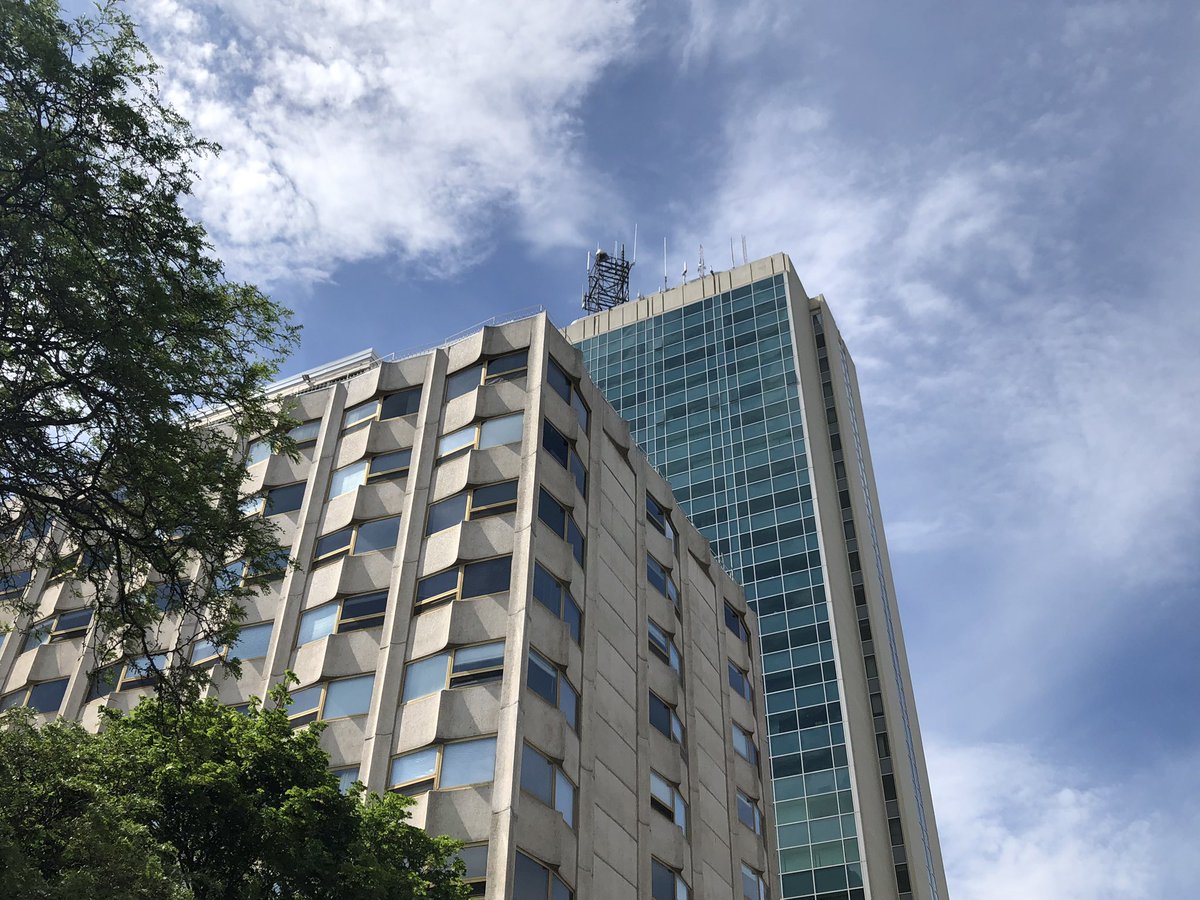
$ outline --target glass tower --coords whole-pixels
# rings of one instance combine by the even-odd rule
[[[759,616],[770,773],[773,778],[783,897],[828,900],[879,898],[946,900],[947,895],[917,723],[852,363],[821,297],[808,299],[786,256],[780,254],[576,321],[565,332],[582,350],[592,378],[630,425],[634,437],[671,485],[680,505],[739,583]]]

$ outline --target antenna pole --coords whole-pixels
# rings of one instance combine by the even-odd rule
[[[637,255],[637,223],[635,223],[634,231],[633,244],[633,250],[631,264],[635,264]]]
[[[667,249],[667,238],[664,234],[663,247],[663,287],[664,293],[668,288],[668,272]]]
[[[741,237],[741,244],[743,265],[747,264],[748,260],[747,246],[746,239],[744,233]]]
[[[610,309],[629,300],[629,277],[633,262],[625,257],[625,246],[616,240],[611,255],[600,249],[588,254],[587,284],[583,299],[583,308],[592,314]]]

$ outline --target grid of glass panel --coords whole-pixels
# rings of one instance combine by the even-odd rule
[[[784,898],[856,900],[864,895],[839,694],[813,507],[784,277],[778,275],[579,342],[593,379],[631,426],[634,437],[670,483],[682,507],[744,589],[759,618],[772,777],[774,781]]]

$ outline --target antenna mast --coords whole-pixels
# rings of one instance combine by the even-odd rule
[[[619,244],[619,256],[616,243],[612,255],[598,248],[594,254],[588,253],[587,284],[582,301],[583,309],[590,313],[600,312],[626,302],[630,299],[629,290],[630,271],[636,259],[626,259],[624,244]]]

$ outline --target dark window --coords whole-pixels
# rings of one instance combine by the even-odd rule
[[[319,559],[339,552],[343,552],[349,549],[353,535],[354,528],[346,528],[319,538],[316,545],[315,557]]]
[[[24,589],[31,579],[32,570],[20,570],[22,571],[8,572],[0,575],[0,595],[15,593]]]
[[[547,419],[544,423],[543,440],[543,446],[565,469],[569,464],[571,445],[567,438]]]
[[[585,544],[583,535],[574,519],[558,501],[543,488],[540,492],[538,510],[539,519],[570,544],[576,560],[583,567],[585,559]]]
[[[483,486],[474,489],[472,496],[470,518],[475,519],[502,514],[516,511],[517,502],[517,480]]]
[[[58,617],[50,636],[50,641],[58,641],[85,635],[92,618],[92,611],[90,608],[61,613]]]
[[[649,697],[649,716],[651,725],[669,738],[682,744],[683,734],[682,723],[673,708],[651,691]]]
[[[396,516],[364,523],[358,527],[353,551],[355,555],[378,550],[388,549],[394,547],[397,541],[400,523],[400,517]]]
[[[648,554],[647,559],[647,577],[650,584],[677,607],[679,603],[678,589],[664,566]]]
[[[548,368],[547,379],[549,385],[559,396],[573,408],[582,427],[587,431],[590,421],[590,412],[585,401],[581,397],[578,387],[555,360],[550,359]]]
[[[64,698],[68,683],[68,679],[64,678],[58,680],[42,682],[34,685],[30,688],[26,704],[29,708],[42,713],[52,713],[58,711]]]
[[[458,590],[460,571],[457,567],[422,579],[417,583],[416,600],[418,605],[437,599],[452,597]]]
[[[552,705],[557,705],[558,669],[539,655],[531,651],[529,660],[527,680],[528,687]]]
[[[380,418],[385,420],[414,414],[419,410],[422,388],[419,386],[388,395],[382,398],[380,409]]]
[[[447,378],[446,395],[446,400],[450,401],[464,395],[477,387],[481,384],[483,368],[483,364],[476,364],[451,375]]]
[[[489,383],[496,381],[516,379],[524,375],[527,367],[528,355],[528,350],[522,350],[488,360],[485,379]]]
[[[534,588],[534,597],[557,617],[562,619],[566,624],[573,640],[578,644],[581,638],[581,625],[582,615],[578,606],[568,588],[560,582],[539,563],[535,563]]]
[[[265,515],[269,516],[289,512],[299,509],[303,501],[305,489],[305,482],[298,482],[293,484],[281,486],[269,490],[266,496]]]
[[[339,633],[375,627],[383,624],[387,603],[387,590],[347,597],[342,602],[341,616],[338,628]]]
[[[454,526],[465,520],[469,501],[469,493],[465,492],[430,505],[425,535],[431,535]]]
[[[396,479],[407,475],[411,462],[411,448],[379,455],[371,457],[369,473],[367,478],[368,482]]]
[[[464,568],[462,598],[508,592],[511,580],[511,555],[468,564]]]
[[[747,641],[749,637],[747,626],[739,613],[726,601],[724,604],[724,618],[727,628],[738,638],[743,641]]]

